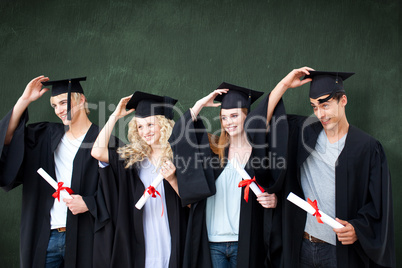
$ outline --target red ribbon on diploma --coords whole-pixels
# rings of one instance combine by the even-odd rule
[[[250,184],[253,182],[255,182],[256,184],[263,193],[264,191],[264,189],[260,186],[256,183],[255,177],[254,175],[253,179],[251,179],[243,180],[239,182],[238,187],[246,187],[244,191],[244,198],[246,202],[248,202],[249,192]]]
[[[55,193],[52,194],[53,197],[58,199],[59,203],[60,201],[60,191],[62,190],[66,190],[69,194],[73,194],[74,193],[71,188],[67,187],[61,187],[63,186],[63,182],[58,182],[58,188]]]
[[[156,198],[156,193],[161,198],[162,208],[162,212],[161,217],[162,217],[164,212],[163,201],[161,196],[159,192],[151,185],[144,191],[144,196],[146,191],[147,193],[148,191],[148,193],[151,197]]]
[[[315,213],[312,215],[316,217],[317,221],[317,222],[322,223],[324,222],[321,219],[321,213],[320,215],[317,203],[317,200],[311,201],[308,197],[307,201],[309,205],[310,204],[315,210]]]

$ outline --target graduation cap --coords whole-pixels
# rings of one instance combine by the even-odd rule
[[[220,95],[216,96],[215,101],[222,102],[221,107],[223,109],[242,108],[246,108],[249,110],[252,103],[253,103],[260,97],[265,93],[263,92],[257,91],[224,82],[217,88],[220,89],[224,89],[226,88],[230,90],[225,94]]]
[[[316,99],[322,96],[330,94],[329,96],[323,99],[320,99],[319,102],[322,103],[327,101],[333,97],[337,92],[345,92],[343,86],[343,81],[345,80],[356,73],[351,72],[338,72],[316,71],[309,71],[310,75],[306,75],[303,79],[312,78],[310,86],[309,98]]]
[[[174,115],[173,110],[173,106],[176,104],[177,100],[166,96],[161,96],[139,91],[136,91],[133,95],[129,101],[126,106],[127,109],[135,109],[137,117],[145,118],[145,117],[157,115],[162,115],[169,119],[173,119]]]
[[[74,92],[84,94],[83,89],[80,84],[80,81],[86,81],[86,77],[79,77],[81,78],[76,78],[60,80],[51,81],[43,82],[41,83],[45,86],[52,86],[52,92],[51,96],[56,96],[64,93],[68,93],[67,102],[67,120],[71,120],[71,92]]]

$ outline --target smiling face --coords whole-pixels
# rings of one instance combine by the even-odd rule
[[[67,93],[63,94],[51,97],[50,101],[51,105],[51,106],[54,110],[55,114],[62,120],[63,124],[67,125]]]
[[[159,145],[159,141],[161,136],[161,128],[160,128],[158,120],[156,116],[148,116],[150,117],[140,118],[135,118],[138,132],[139,136],[150,146],[153,147],[151,146]]]
[[[320,97],[316,99],[310,99],[310,103],[313,108],[314,113],[321,123],[323,127],[326,132],[331,131],[339,132],[337,131],[346,125],[347,123],[345,111],[345,107],[347,103],[346,95],[344,95],[338,100],[333,98],[323,103],[320,103],[319,100],[325,98],[330,95],[326,95]]]
[[[85,109],[82,109],[83,106],[85,102],[85,97],[82,95],[77,98],[71,97],[71,121],[67,120],[67,101],[68,93],[64,93],[56,96],[52,96],[50,99],[51,106],[54,110],[55,114],[61,119],[64,125],[69,125],[76,121],[78,116],[75,116],[79,113],[82,112],[86,113]]]
[[[247,116],[244,112],[242,108],[234,108],[232,109],[221,109],[221,116],[220,114],[222,128],[232,137],[236,136],[240,134],[244,131],[244,122]]]

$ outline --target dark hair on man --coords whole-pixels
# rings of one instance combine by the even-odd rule
[[[345,96],[345,93],[343,92],[338,92],[334,94],[333,99],[337,101],[338,103],[344,94]]]

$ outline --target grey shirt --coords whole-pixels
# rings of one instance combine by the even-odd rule
[[[317,199],[318,209],[321,210],[331,217],[335,218],[335,169],[337,160],[345,144],[346,135],[336,142],[332,144],[328,141],[325,131],[323,129],[318,137],[315,149],[302,165],[301,170],[301,182],[305,198],[309,198],[313,201]],[[309,214],[307,214],[305,229],[305,232],[330,244],[336,245],[336,236],[334,230],[329,225],[318,223],[316,217]]]

